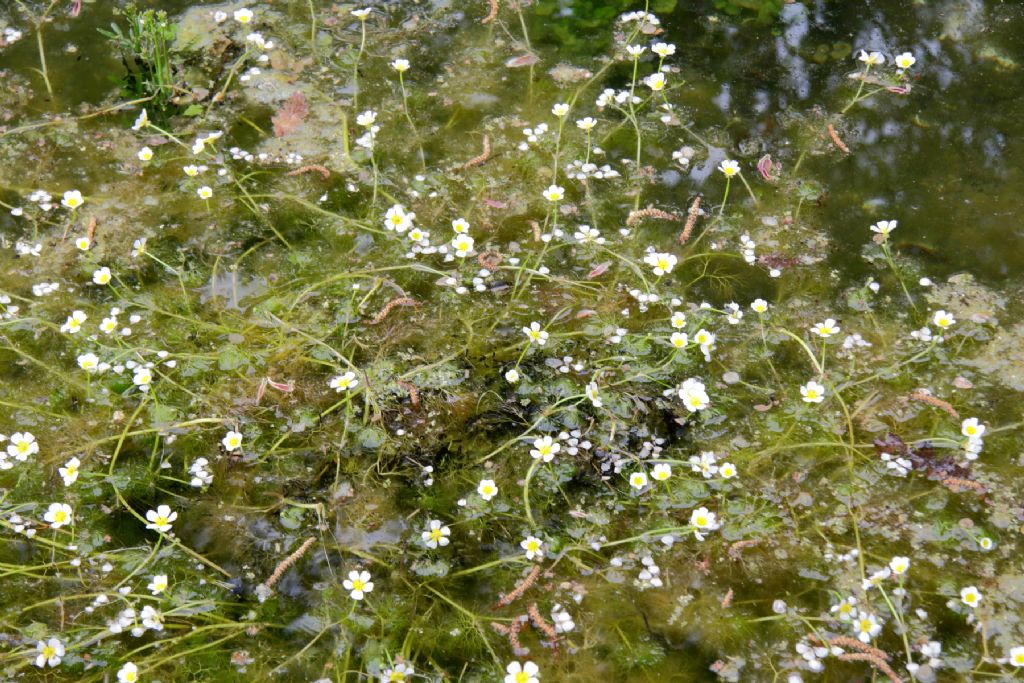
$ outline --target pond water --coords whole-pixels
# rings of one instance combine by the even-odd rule
[[[1019,219],[1024,179],[1024,4],[995,0],[841,1],[399,0],[358,5],[312,0],[237,3],[26,0],[0,6],[0,614],[0,669],[5,680],[129,681],[714,681],[1007,680],[1024,671],[1024,510],[1021,393],[1024,389],[1024,230]]]

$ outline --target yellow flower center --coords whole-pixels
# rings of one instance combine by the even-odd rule
[[[43,656],[48,659],[54,657],[56,653],[56,649],[53,646],[45,645],[42,651]]]
[[[19,453],[26,453],[31,445],[26,441],[22,441],[17,444],[17,448]]]
[[[539,544],[535,541],[530,541],[528,544],[528,550],[531,552],[535,552],[539,550]]]
[[[808,398],[816,398],[817,396],[817,391],[814,389],[807,389],[806,394]]]
[[[154,522],[156,525],[161,526],[168,524],[168,519],[166,516],[158,515]]]
[[[137,673],[133,671],[129,671],[124,673],[124,681],[127,683],[135,683],[137,680]]]
[[[844,614],[849,614],[852,610],[853,606],[848,603],[842,603],[839,608],[839,613]]]
[[[872,622],[866,619],[862,619],[859,623],[859,627],[860,631],[865,633],[870,631],[872,627]]]
[[[515,679],[516,683],[528,683],[530,676],[524,671],[520,671],[515,675]]]
[[[443,536],[441,529],[432,529],[429,534],[431,539],[436,542],[440,540]]]
[[[352,581],[352,590],[357,591],[363,591],[365,584],[361,579],[356,579]]]
[[[699,516],[695,518],[695,523],[697,527],[702,527],[707,525],[708,521],[706,516]]]
[[[54,521],[58,523],[64,523],[67,519],[67,513],[62,510],[57,510],[54,515]]]
[[[403,672],[394,671],[389,675],[389,679],[390,683],[403,682],[407,679]]]

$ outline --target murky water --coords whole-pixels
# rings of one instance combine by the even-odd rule
[[[164,110],[124,78],[126,63],[98,29],[126,25],[122,2],[54,3],[36,41],[43,2],[0,8],[0,24],[24,35],[0,50],[4,87],[0,99],[0,430],[11,453],[0,472],[0,591],[5,603],[0,665],[11,680],[129,680],[134,665],[141,680],[407,680],[491,681],[504,679],[509,662],[536,663],[541,681],[772,680],[898,680],[996,680],[1011,677],[1022,645],[1020,391],[1024,391],[1021,318],[1023,118],[1024,6],[1009,2],[650,2],[660,24],[621,18],[634,3],[541,0],[527,5],[477,3],[377,2],[364,22],[345,3],[254,2],[249,22],[235,16],[242,3],[139,2],[164,12],[178,34],[171,47],[174,102]],[[656,41],[672,42],[664,92],[645,85]],[[709,405],[688,409],[680,389],[690,377],[707,390]],[[988,429],[979,458],[962,420],[977,416]],[[463,216],[476,243],[458,256],[452,221]],[[395,231],[384,215],[396,203],[417,215]],[[877,632],[837,610],[851,595]],[[356,600],[349,571],[369,571],[374,585]],[[558,447],[550,463],[529,454],[546,434]],[[370,109],[380,130],[370,152],[360,114]],[[50,637],[62,645],[57,664],[35,662]],[[886,56],[866,81],[860,49]],[[148,528],[164,504],[178,515],[167,529]],[[77,188],[86,200],[79,208],[60,207],[63,192]],[[661,274],[647,247],[679,258]],[[621,91],[620,106],[594,103],[605,87]],[[550,336],[542,346],[523,332],[535,320]],[[868,228],[888,219],[899,225],[884,241]],[[891,64],[904,51],[917,59],[902,77]],[[57,502],[73,508],[73,526],[53,517]],[[33,434],[39,452],[19,457],[25,431]],[[430,548],[431,530],[445,527],[451,542]],[[719,166],[732,158],[743,170],[727,180]],[[703,213],[679,236],[697,196]],[[835,652],[807,650],[815,638],[832,641]],[[550,184],[566,188],[557,202],[541,196]],[[862,82],[873,95],[847,108]],[[718,520],[701,533],[698,507]],[[557,102],[573,105],[565,120],[551,114]],[[807,331],[828,318],[838,334]],[[649,48],[635,63],[625,44]],[[589,137],[574,121],[596,117]],[[78,457],[77,479],[59,470]],[[131,129],[144,106],[151,122]],[[394,59],[411,63],[399,81]]]

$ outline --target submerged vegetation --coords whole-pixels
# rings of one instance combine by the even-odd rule
[[[1002,207],[1008,186],[985,196],[945,175],[923,191],[871,155],[880,138],[953,132],[915,100],[932,97],[935,44],[828,35],[816,47],[799,44],[814,3],[712,1],[698,15],[673,3],[516,3],[157,3],[160,8],[23,1],[3,16],[0,152],[3,162],[0,275],[0,670],[5,680],[146,681],[691,681],[1005,680],[1024,672],[1020,372],[1020,267],[1004,280],[956,249],[938,258],[911,194],[965,193]],[[791,79],[812,61],[828,87],[768,105],[765,89],[751,96],[751,128],[696,63],[731,35],[765,37],[783,25]],[[1012,57],[990,43],[969,48],[996,73],[1017,69]],[[981,31],[951,10],[943,30],[966,47]],[[83,22],[57,61],[45,42],[68,22]],[[68,63],[76,52],[109,68],[92,82]]]

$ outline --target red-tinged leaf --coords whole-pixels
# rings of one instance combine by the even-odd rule
[[[273,380],[268,377],[267,382],[270,386],[279,391],[287,393],[294,391],[294,385],[290,383],[278,382]]]
[[[508,207],[508,203],[486,198],[482,200],[484,204],[492,208],[500,209],[504,209]]]
[[[587,279],[593,279],[600,276],[606,272],[610,266],[612,262],[605,262],[598,265],[591,270],[588,274]]]
[[[272,118],[275,137],[281,137],[287,135],[297,129],[303,122],[308,112],[307,100],[301,92],[295,92],[285,102],[279,110]]]
[[[505,64],[506,67],[511,68],[520,68],[530,66],[538,63],[540,60],[538,56],[532,53],[528,53],[523,55],[509,59]]]

